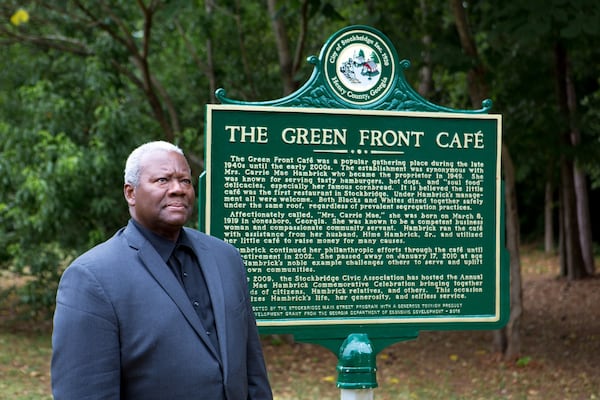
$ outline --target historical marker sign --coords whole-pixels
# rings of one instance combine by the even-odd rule
[[[306,324],[377,323],[495,322],[500,320],[500,246],[501,240],[500,119],[493,115],[467,116],[463,115],[231,106],[208,106],[206,178],[205,230],[228,241],[238,247],[247,264],[254,307],[261,326]]]
[[[285,98],[277,104],[231,104],[206,106],[206,170],[202,177],[201,228],[237,246],[246,262],[253,306],[262,332],[297,333],[318,338],[343,337],[356,331],[390,337],[424,329],[444,329],[499,328],[507,318],[508,281],[503,242],[503,192],[500,174],[501,116],[481,113],[417,112],[364,109],[369,104],[389,105],[399,98],[412,107],[419,102],[397,95],[404,84],[396,68],[396,54],[388,41],[371,29],[350,28],[341,32],[322,50],[322,72],[315,74],[301,96]],[[316,101],[358,107],[334,109],[309,107]],[[424,109],[435,107],[423,101]],[[289,107],[296,102],[303,107]]]

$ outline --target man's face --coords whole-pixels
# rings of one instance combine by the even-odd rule
[[[192,214],[195,197],[189,166],[184,156],[176,152],[157,150],[144,155],[140,162],[141,169],[139,183],[137,187],[125,183],[124,189],[125,197],[129,205],[131,215],[138,223],[157,234],[172,240],[176,240],[181,227],[185,224]]]

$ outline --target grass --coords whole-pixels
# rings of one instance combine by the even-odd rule
[[[50,338],[48,334],[30,334],[0,332],[0,399],[37,400],[52,399],[50,392],[49,361],[51,353]]]

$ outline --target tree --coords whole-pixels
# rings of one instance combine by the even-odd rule
[[[124,109],[135,113],[138,107],[124,99],[109,85],[104,85],[112,78],[98,69],[98,65],[51,52],[44,57],[34,57],[31,50],[24,46],[16,45],[10,48],[1,47],[2,59],[10,59],[13,67],[2,74],[2,98],[0,133],[3,139],[0,144],[0,166],[2,173],[0,200],[0,245],[5,251],[0,262],[1,266],[36,278],[25,290],[25,299],[41,308],[53,304],[54,288],[65,261],[72,257],[81,247],[86,247],[111,234],[116,229],[115,220],[125,218],[126,211],[118,191],[119,183],[122,179],[122,165],[112,160],[122,160],[124,151],[132,145],[131,136],[123,134],[123,125],[144,131],[147,120],[129,121],[124,116]],[[106,193],[107,186],[116,189]]]
[[[587,195],[583,192],[577,193],[575,184],[576,172],[573,159],[567,154],[562,154],[560,160],[561,189],[560,193],[561,205],[561,256],[564,267],[562,273],[571,280],[580,279],[588,275],[584,262],[580,230],[581,222],[578,218],[578,208],[577,197]],[[571,119],[571,112],[569,108],[568,89],[569,72],[567,51],[561,44],[556,44],[555,49],[556,74],[558,107],[561,113],[567,120]],[[570,123],[565,126],[559,127],[559,134],[565,147],[569,149],[572,145]]]
[[[83,249],[111,234],[127,215],[115,183],[122,179],[122,162],[127,153],[142,141],[158,139],[173,140],[186,149],[196,175],[202,170],[202,140],[204,105],[213,101],[216,88],[226,88],[230,98],[252,101],[278,98],[296,89],[313,71],[305,57],[317,54],[327,37],[345,25],[368,24],[385,33],[396,46],[401,58],[414,62],[405,75],[429,101],[455,108],[480,107],[482,98],[494,99],[494,111],[503,113],[504,141],[513,160],[503,154],[507,217],[517,213],[517,199],[520,218],[508,225],[507,244],[517,250],[520,235],[539,238],[543,219],[541,207],[548,186],[547,209],[562,216],[546,214],[564,228],[566,219],[577,222],[576,237],[569,248],[580,247],[583,261],[591,255],[590,239],[586,241],[586,194],[579,188],[600,188],[599,148],[600,126],[600,51],[597,46],[599,5],[593,0],[508,2],[499,8],[491,2],[463,2],[472,30],[461,46],[455,17],[446,2],[417,2],[316,0],[269,1],[267,10],[263,1],[229,1],[137,0],[132,2],[67,0],[51,2],[39,0],[4,0],[0,5],[0,13],[4,18],[0,26],[0,131],[1,173],[0,212],[0,267],[15,265],[25,271],[51,271]],[[564,47],[564,62],[558,63],[554,51],[556,44]],[[563,260],[567,256],[566,235],[560,235]],[[561,178],[560,160],[565,160],[568,169]],[[557,76],[555,66],[564,64],[564,74]],[[517,262],[516,250],[511,250],[512,264]],[[569,178],[574,173],[573,184],[563,185]],[[586,260],[585,272],[593,273]],[[514,187],[509,184],[514,171]]]
[[[180,102],[191,100],[177,98],[171,94],[169,88],[173,75],[163,73],[166,62],[175,71],[173,60],[179,59],[184,48],[172,46],[164,47],[158,45],[175,31],[168,26],[167,21],[176,21],[187,13],[196,13],[199,9],[187,1],[168,2],[153,0],[121,3],[117,6],[111,2],[103,0],[91,3],[78,0],[55,3],[37,0],[19,3],[23,7],[29,9],[30,21],[16,26],[0,25],[0,37],[4,44],[10,45],[20,43],[33,46],[41,51],[53,51],[83,58],[93,58],[99,62],[119,80],[123,87],[137,92],[147,104],[147,114],[154,118],[160,128],[160,135],[166,140],[179,143],[185,139],[189,121],[182,121]],[[15,1],[2,4],[1,12],[5,17],[16,9]],[[179,76],[191,76],[200,72],[189,68],[179,69]],[[200,166],[199,157],[191,154],[195,170]]]
[[[263,45],[264,38],[270,38],[266,15],[259,2],[229,2],[223,5],[208,1],[203,9],[196,2],[147,0],[118,3],[106,0],[91,3],[77,0],[57,2],[31,1],[4,1],[0,6],[5,23],[0,24],[1,61],[4,72],[0,92],[2,122],[0,129],[2,136],[0,166],[5,175],[0,182],[5,190],[0,195],[0,219],[1,267],[39,277],[38,288],[45,292],[43,303],[30,296],[31,301],[51,305],[54,294],[53,286],[66,262],[81,251],[111,235],[126,218],[126,209],[119,190],[124,159],[128,152],[143,141],[161,139],[173,141],[185,148],[196,175],[201,171],[203,108],[213,97],[217,82],[256,97],[257,91],[230,82],[253,82],[261,87],[261,96],[272,96],[278,86],[269,56],[276,54]],[[231,56],[240,52],[257,56],[246,58],[247,65],[241,70]],[[243,35],[247,28],[254,35]],[[211,46],[219,42],[217,51]]]
[[[77,2],[66,5],[62,3],[31,2],[21,5],[27,12],[28,18],[12,18],[19,23],[0,24],[2,71],[0,89],[0,134],[3,138],[0,147],[3,191],[0,195],[0,239],[2,247],[0,266],[36,278],[24,291],[25,300],[39,307],[52,306],[58,276],[67,262],[84,249],[110,236],[128,217],[120,189],[124,159],[129,151],[143,141],[165,137],[161,126],[169,133],[175,133],[181,117],[171,120],[167,117],[170,106],[151,108],[164,98],[148,63],[151,57],[136,41],[133,29],[128,39],[119,35],[119,29],[126,30],[126,26],[134,27],[136,19],[124,21],[133,9],[108,9],[105,2],[96,4],[92,10]],[[19,15],[14,4],[5,1],[0,7],[3,16]],[[150,16],[145,13],[140,26],[150,29]],[[92,19],[101,9],[107,18]],[[101,26],[94,35],[90,26]],[[129,58],[127,50],[134,51],[138,52]],[[187,127],[180,135],[190,131]]]
[[[502,162],[506,191],[505,195],[506,219],[506,240],[510,258],[510,314],[507,326],[495,334],[495,341],[497,349],[503,352],[507,359],[513,359],[521,353],[521,336],[520,332],[522,312],[522,287],[521,280],[519,220],[516,201],[514,166],[507,145],[502,143]],[[473,67],[468,73],[469,92],[474,108],[489,96],[486,81],[486,71],[479,57],[479,53],[472,33],[462,1],[458,0],[452,0],[451,5],[462,46],[466,54],[473,59]]]
[[[306,57],[305,53],[307,38],[309,34],[309,19],[319,12],[326,18],[336,20],[342,20],[341,16],[337,12],[328,2],[300,0],[297,5],[297,9],[288,5],[279,5],[276,0],[267,0],[268,10],[271,22],[277,49],[281,79],[283,85],[282,94],[287,95],[299,88],[300,84],[297,75],[305,61]],[[296,32],[296,44],[294,52],[291,51],[290,37],[289,32]],[[286,28],[290,21],[298,21],[297,27],[291,31]]]
[[[598,38],[600,31],[592,21],[600,15],[600,8],[596,2],[584,0],[567,3],[561,1],[549,2],[536,1],[511,4],[493,13],[498,31],[504,32],[504,43],[513,43],[513,56],[506,59],[513,62],[502,64],[518,70],[521,81],[513,90],[530,103],[529,116],[522,115],[518,120],[522,121],[521,126],[529,128],[524,132],[531,137],[530,142],[521,141],[529,146],[517,153],[523,155],[521,162],[528,165],[540,153],[544,158],[531,166],[531,173],[525,173],[524,177],[541,170],[540,165],[545,165],[543,177],[547,187],[555,187],[559,192],[559,204],[560,256],[564,267],[561,273],[570,279],[581,279],[594,271],[590,221],[586,178],[582,160],[597,152],[591,126],[583,126],[580,119],[582,103],[575,94],[585,98],[592,91],[597,90],[597,67],[586,68],[582,65],[595,66],[599,55],[593,44]],[[550,79],[524,79],[523,64],[538,77],[544,76],[554,77]],[[546,194],[546,210],[553,210],[554,197]],[[546,215],[546,227],[551,228],[551,217]],[[580,66],[575,73],[571,66],[572,62]],[[534,180],[528,177],[528,186]]]

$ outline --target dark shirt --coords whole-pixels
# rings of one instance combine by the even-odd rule
[[[197,257],[193,249],[191,241],[182,229],[176,242],[171,241],[153,232],[142,226],[134,220],[132,220],[136,227],[152,245],[171,270],[186,292],[204,328],[212,343],[215,350],[219,351],[218,341],[211,302],[206,283]]]

